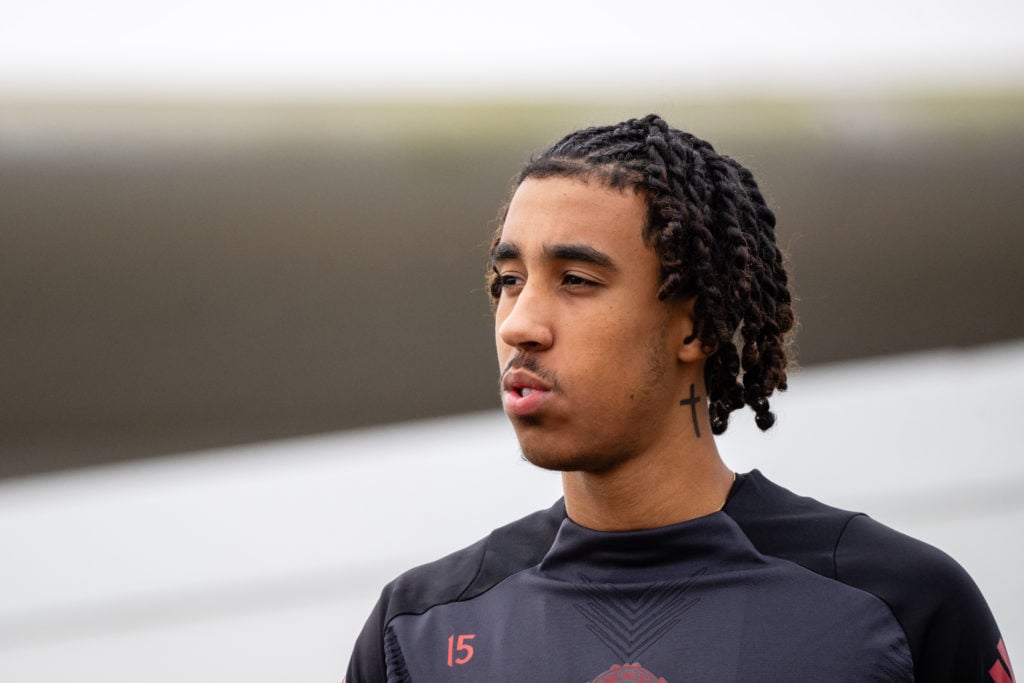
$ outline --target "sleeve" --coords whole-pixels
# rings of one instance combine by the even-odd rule
[[[440,559],[404,573],[386,586],[355,644],[343,683],[387,683],[389,667],[393,680],[402,680],[405,665],[400,649],[392,639],[394,632],[386,630],[391,619],[403,614],[419,614],[435,605],[471,597],[485,591],[511,574],[540,561],[550,546],[565,515],[563,500],[559,500],[550,509],[532,514],[497,530],[474,544]]]
[[[1013,683],[1014,679],[1004,644],[992,614],[978,587],[962,567],[942,551],[891,529],[863,515],[851,519],[837,544],[835,556],[837,579],[872,593],[887,603],[906,633],[913,657],[915,680],[942,683]]]
[[[386,588],[371,613],[357,639],[342,683],[386,683],[387,677],[383,637],[383,633],[389,589]]]
[[[459,598],[474,578],[479,576],[489,536],[466,548],[435,561],[407,571],[386,585],[355,643],[345,678],[343,683],[387,683],[389,669],[393,679],[401,680],[404,664],[393,643],[389,653],[386,630],[390,620],[401,614],[421,613],[433,605],[445,603]]]

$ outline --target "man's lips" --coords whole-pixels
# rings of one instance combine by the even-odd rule
[[[536,412],[549,397],[552,389],[552,385],[531,372],[521,369],[507,371],[502,378],[502,391],[503,402],[508,415],[523,416]]]
[[[510,369],[502,376],[502,387],[504,391],[515,391],[518,393],[525,389],[540,391],[550,391],[552,387],[550,382],[540,378],[534,373],[524,369]]]

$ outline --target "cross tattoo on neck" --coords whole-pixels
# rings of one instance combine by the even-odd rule
[[[695,395],[695,384],[690,384],[690,397],[679,401],[679,405],[689,405],[691,409],[691,414],[696,435],[699,439],[701,435],[700,432],[697,411],[697,404],[701,397]]]

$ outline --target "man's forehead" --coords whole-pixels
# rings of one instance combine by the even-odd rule
[[[586,182],[573,178],[556,177],[540,179],[529,178],[520,185],[513,197],[504,221],[499,244],[509,244],[520,250],[520,256],[525,250],[554,254],[560,245],[574,245],[608,253],[643,247],[643,230],[647,216],[646,202],[638,193],[611,188],[599,182]]]

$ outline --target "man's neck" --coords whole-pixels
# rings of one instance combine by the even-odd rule
[[[655,528],[685,521],[716,512],[723,507],[735,477],[722,461],[711,438],[692,442],[680,450],[668,449],[659,454],[646,454],[626,461],[612,471],[599,473],[563,472],[562,479],[568,516],[576,523],[595,530],[618,531]]]

